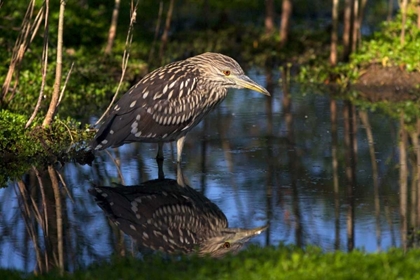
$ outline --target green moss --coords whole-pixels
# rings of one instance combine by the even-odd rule
[[[69,118],[64,120],[57,117],[54,122],[50,127],[44,128],[40,127],[41,121],[39,118],[34,120],[33,124],[29,127],[25,128],[28,117],[24,115],[13,113],[7,110],[0,110],[0,157],[2,160],[0,163],[0,187],[5,185],[9,179],[17,179],[29,169],[32,165],[47,164],[51,164],[59,160],[67,160],[80,150],[84,148],[84,141],[93,137],[93,133],[88,130],[88,127],[83,128],[81,124]]]

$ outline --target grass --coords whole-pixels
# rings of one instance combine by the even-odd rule
[[[412,249],[405,253],[400,249],[392,249],[386,252],[372,253],[366,253],[358,250],[347,253],[341,251],[331,252],[323,252],[318,248],[310,247],[305,250],[288,246],[282,246],[278,248],[270,247],[266,248],[252,247],[234,256],[229,256],[219,259],[192,257],[185,257],[168,259],[154,255],[141,260],[131,257],[127,258],[115,257],[109,262],[98,263],[81,270],[61,276],[55,271],[41,276],[31,275],[24,275],[15,271],[0,271],[0,275],[4,279],[18,279],[23,276],[28,279],[168,279],[300,279],[379,279],[383,280],[390,279],[420,279],[420,249]]]

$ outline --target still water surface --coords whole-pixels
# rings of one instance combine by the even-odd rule
[[[407,245],[406,229],[417,223],[416,190],[401,189],[399,154],[399,122],[379,112],[365,112],[342,100],[333,100],[321,91],[301,88],[297,83],[288,87],[277,82],[280,77],[251,72],[250,77],[263,85],[272,93],[271,99],[247,90],[233,90],[219,107],[188,135],[184,150],[182,168],[190,186],[205,195],[225,213],[231,227],[251,228],[269,224],[269,229],[250,241],[261,246],[285,244],[294,244],[299,246],[316,245],[327,251],[357,248],[371,252]],[[123,252],[127,254],[135,250],[129,237],[121,234],[110,225],[105,215],[87,191],[92,185],[109,186],[115,182],[127,185],[135,185],[158,177],[158,168],[154,159],[157,149],[156,145],[134,143],[97,154],[92,166],[69,163],[56,168],[66,187],[61,183],[64,247],[64,262],[69,271]],[[11,182],[8,188],[0,189],[0,266],[28,271],[34,270],[40,258],[45,258],[45,251],[51,251],[50,258],[57,258],[50,244],[58,240],[48,235],[37,217],[42,216],[44,209],[35,172],[31,171],[19,182]],[[175,145],[166,144],[163,169],[166,178],[176,178]],[[40,175],[46,195],[53,201],[50,173],[40,170]],[[48,232],[55,232],[51,220],[56,219],[53,214],[50,218]],[[52,214],[57,209],[46,204]],[[21,194],[23,189],[27,190],[27,196]]]

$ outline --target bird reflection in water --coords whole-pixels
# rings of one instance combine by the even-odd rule
[[[113,222],[124,232],[134,238],[140,246],[172,254],[187,254],[196,253],[200,255],[209,255],[213,257],[220,257],[228,253],[235,253],[250,239],[265,230],[267,226],[252,229],[228,228],[227,218],[221,210],[205,196],[185,184],[180,184],[174,179],[157,179],[148,181],[136,186],[96,187],[90,189],[89,193],[94,196],[96,202]]]

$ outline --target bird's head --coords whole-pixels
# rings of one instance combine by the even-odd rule
[[[228,88],[244,88],[256,91],[268,96],[271,94],[263,87],[245,75],[243,70],[236,60],[230,57],[222,54],[216,53],[207,52],[200,55],[195,56],[189,59],[197,63],[205,74],[207,78],[213,82],[218,83],[222,86]]]
[[[221,257],[229,253],[236,253],[248,240],[264,231],[269,226],[263,226],[257,228],[251,229],[229,228],[222,229],[219,233],[214,236],[209,238],[202,244],[200,244],[199,253],[201,255],[208,255],[214,257]]]

